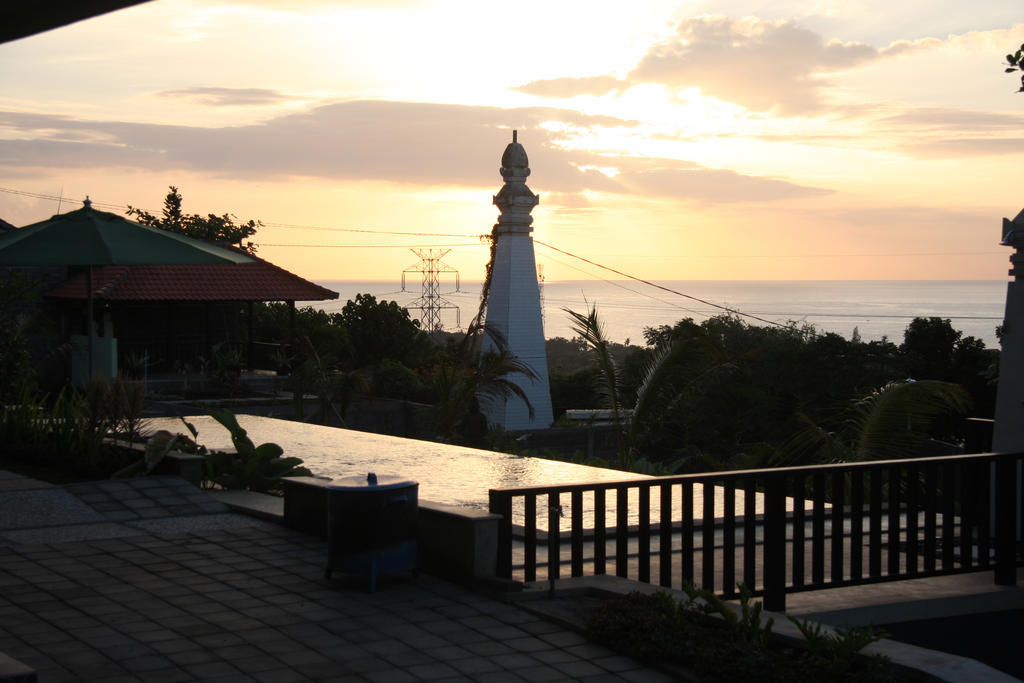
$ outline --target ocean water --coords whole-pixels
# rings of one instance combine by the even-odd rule
[[[949,318],[954,328],[983,340],[988,347],[998,347],[995,329],[1002,321],[1007,282],[1003,280],[979,281],[659,281],[655,283],[679,293],[673,293],[634,281],[580,281],[547,281],[542,288],[545,337],[573,337],[566,308],[582,312],[590,305],[596,305],[610,340],[643,344],[643,328],[671,324],[689,316],[698,322],[723,312],[721,306],[777,323],[809,323],[821,332],[835,332],[849,339],[856,329],[864,341],[887,339],[899,343],[908,324],[915,316]],[[367,293],[406,305],[421,297],[419,283],[411,284],[404,293],[399,282],[320,281],[322,285],[340,293],[339,300],[316,304],[328,311],[339,310],[358,293]],[[480,291],[480,282],[462,282],[461,292],[452,292],[452,287],[441,286],[442,296],[455,308],[442,311],[442,321],[447,330],[463,329],[476,312]],[[766,323],[748,318],[749,322],[760,325]],[[420,312],[410,310],[415,318]]]

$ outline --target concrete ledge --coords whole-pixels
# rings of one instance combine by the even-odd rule
[[[282,479],[284,496],[283,509],[283,521],[285,525],[308,534],[323,538],[327,538],[327,504],[328,486],[333,480],[309,476],[301,477],[286,477]]]
[[[208,490],[207,494],[213,498],[225,504],[230,510],[265,520],[279,523],[283,521],[283,500],[280,496],[244,490]]]
[[[154,469],[152,474],[163,475],[178,475],[198,488],[202,484],[204,464],[205,460],[203,456],[174,452],[170,452],[164,456]]]
[[[496,577],[498,542],[498,527],[502,516],[470,508],[452,506],[421,500],[419,514],[420,563],[425,571],[448,578],[463,581],[475,581],[490,580]]]
[[[420,501],[418,512],[418,544],[420,568],[429,573],[461,582],[487,581],[495,579],[496,571],[499,516],[475,509]],[[281,520],[291,528],[323,538],[327,536],[328,489],[331,479],[308,477],[288,477],[283,479],[284,499]]]
[[[0,681],[7,683],[36,683],[38,679],[37,674],[35,670],[19,661],[14,659],[7,655],[0,653]]]
[[[179,476],[195,486],[200,488],[203,478],[203,469],[205,460],[203,456],[184,453],[179,451],[169,451],[161,460],[150,474],[157,475],[168,475]],[[129,444],[115,439],[107,439],[106,441],[122,448],[128,449],[138,453],[140,460],[146,455],[146,443],[133,443]]]

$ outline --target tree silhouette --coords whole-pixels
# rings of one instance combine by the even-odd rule
[[[205,217],[198,214],[186,214],[182,212],[182,196],[176,187],[170,186],[164,201],[164,207],[160,218],[144,210],[129,206],[126,213],[140,223],[192,237],[215,242],[224,242],[239,246],[250,253],[255,253],[257,247],[251,241],[242,246],[242,241],[252,237],[263,224],[259,221],[236,222],[236,217],[227,213],[221,215],[209,214]]]
[[[1018,90],[1018,92],[1024,92],[1024,44],[1022,44],[1020,49],[1018,49],[1015,53],[1006,55],[1007,68],[1005,68],[1005,73],[1021,72],[1021,86]]]

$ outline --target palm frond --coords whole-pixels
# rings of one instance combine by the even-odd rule
[[[852,407],[847,426],[856,436],[853,449],[854,457],[859,460],[905,457],[912,454],[916,446],[927,437],[927,430],[936,419],[946,415],[966,412],[970,406],[970,396],[960,385],[935,380],[892,382],[856,402]]]
[[[841,435],[817,423],[804,413],[800,412],[796,417],[804,426],[787,440],[780,450],[779,465],[801,465],[811,463],[823,463],[844,462],[852,459],[852,448],[842,439]]]
[[[620,380],[619,371],[611,354],[606,334],[597,314],[596,304],[588,309],[587,313],[580,313],[567,308],[562,308],[570,317],[572,331],[581,338],[594,356],[599,370],[599,383],[597,388],[606,405],[612,412],[620,461],[623,465],[628,465],[629,454],[625,451],[623,431],[620,414],[623,408],[619,394]]]
[[[529,365],[513,355],[506,349],[496,352],[486,352],[481,355],[480,361],[477,371],[477,378],[475,389],[475,395],[487,398],[496,398],[507,399],[514,395],[524,401],[527,407],[530,419],[534,419],[535,411],[525,392],[517,382],[508,378],[519,373],[532,382],[536,380],[538,376]]]

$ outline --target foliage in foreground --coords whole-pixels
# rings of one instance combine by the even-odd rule
[[[648,347],[615,348],[602,330],[594,307],[582,315],[570,312],[578,337],[548,344],[559,352],[559,362],[550,362],[554,410],[619,406],[623,419],[614,429],[618,438],[616,466],[646,460],[670,471],[692,472],[923,455],[963,443],[965,436],[960,418],[969,407],[973,416],[993,415],[998,352],[987,349],[982,341],[955,330],[947,318],[917,318],[907,326],[902,345],[883,340],[863,343],[856,334],[849,341],[836,334],[819,334],[810,326],[755,326],[729,315],[714,316],[698,324],[692,319],[644,331]],[[590,369],[577,369],[568,362],[570,351],[590,357]]]
[[[31,465],[58,468],[82,477],[105,477],[120,469],[134,459],[135,455],[109,441],[114,438],[130,443],[138,440],[143,424],[141,413],[143,394],[141,385],[119,379],[111,383],[94,379],[78,390],[65,389],[53,397],[35,393],[27,384],[15,401],[0,408],[0,443],[4,443],[3,456]]]
[[[234,414],[228,411],[215,409],[210,411],[210,415],[230,432],[235,452],[211,452],[205,456],[205,475],[208,481],[229,489],[244,489],[260,492],[271,493],[281,491],[281,477],[292,476],[308,476],[312,473],[301,465],[303,461],[296,457],[283,457],[283,449],[276,443],[266,443],[256,446],[248,436],[246,430],[240,426]]]
[[[837,630],[824,635],[820,628],[804,622],[796,622],[807,639],[806,649],[783,646],[771,640],[772,620],[762,621],[759,602],[751,604],[749,593],[741,587],[741,603],[739,613],[709,592],[690,589],[687,597],[679,602],[663,591],[652,594],[633,593],[603,601],[590,617],[587,627],[590,638],[644,662],[662,662],[682,666],[707,681],[904,681],[897,669],[881,658],[858,655],[860,649],[884,636],[869,628]]]

